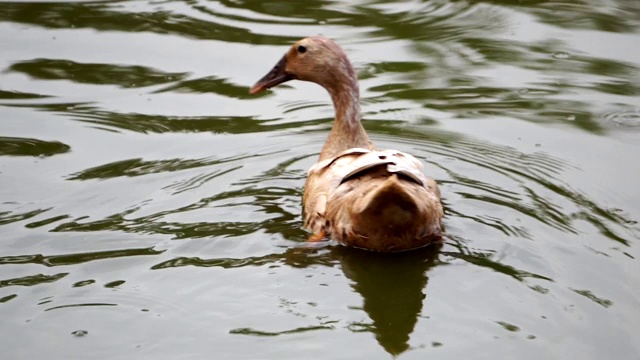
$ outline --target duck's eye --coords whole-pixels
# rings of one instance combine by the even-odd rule
[[[301,53],[305,53],[307,49],[306,48],[305,46],[301,45],[299,45],[297,49],[298,52]]]

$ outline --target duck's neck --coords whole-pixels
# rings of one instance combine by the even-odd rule
[[[320,160],[322,160],[333,157],[346,150],[357,147],[371,149],[373,148],[369,138],[362,125],[360,119],[359,88],[355,73],[349,64],[348,68],[343,67],[344,71],[337,74],[335,81],[333,81],[334,86],[328,86],[326,87],[332,99],[335,110],[335,120],[332,129],[320,155]]]

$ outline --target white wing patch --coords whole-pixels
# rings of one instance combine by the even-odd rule
[[[426,186],[426,178],[422,172],[422,163],[412,155],[394,150],[371,150],[359,148],[353,148],[345,151],[333,158],[327,159],[317,163],[309,169],[308,174],[316,172],[320,172],[331,166],[332,168],[331,172],[335,175],[331,182],[332,187],[336,187],[346,180],[355,175],[377,166],[386,164],[388,172],[397,173],[409,178],[422,186]],[[351,155],[360,155],[355,157]]]

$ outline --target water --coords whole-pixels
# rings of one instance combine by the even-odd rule
[[[640,193],[638,189],[640,136],[640,8],[638,1],[569,1],[303,2],[228,1],[0,2],[0,333],[3,359],[82,358],[108,359],[299,358],[357,359],[366,358],[443,359],[638,358],[640,291]],[[440,183],[446,210],[444,246],[394,256],[370,254],[329,243],[307,246],[301,219],[301,197],[306,171],[315,161],[331,125],[333,110],[325,91],[315,85],[297,82],[254,97],[247,89],[268,70],[297,38],[320,33],[335,39],[348,51],[361,80],[363,122],[376,146],[410,152],[426,163],[426,172]]]

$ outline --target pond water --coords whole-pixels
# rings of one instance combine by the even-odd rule
[[[0,331],[2,359],[241,359],[360,358],[445,359],[633,359],[640,355],[640,190],[640,2],[635,0],[523,1],[241,1],[142,1],[0,2]],[[396,255],[373,254],[325,242],[310,246],[301,223],[301,197],[307,169],[314,163],[331,126],[334,112],[327,93],[317,85],[295,81],[254,97],[247,89],[270,69],[295,40],[320,33],[340,43],[356,67],[360,79],[364,124],[376,146],[409,152],[425,162],[425,172],[440,183],[446,212],[444,245]]]

